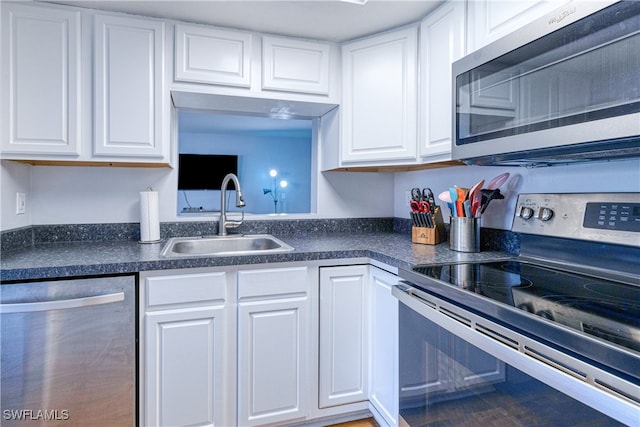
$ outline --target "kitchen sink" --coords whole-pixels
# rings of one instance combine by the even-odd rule
[[[160,255],[168,257],[191,256],[220,256],[264,254],[288,252],[293,251],[293,247],[270,235],[265,234],[263,235],[239,235],[196,237],[183,237],[171,238],[165,245]]]

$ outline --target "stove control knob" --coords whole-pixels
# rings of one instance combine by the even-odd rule
[[[523,220],[528,220],[533,217],[534,213],[534,211],[531,207],[521,206],[518,217],[519,215]]]
[[[553,216],[553,210],[549,208],[543,207],[539,209],[537,217],[539,219],[542,221],[549,221]]]

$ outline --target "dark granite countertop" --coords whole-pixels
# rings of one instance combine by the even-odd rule
[[[460,253],[449,250],[447,241],[436,246],[413,244],[409,233],[377,232],[337,233],[294,235],[274,235],[296,249],[292,252],[264,255],[234,256],[200,256],[173,258],[163,257],[160,253],[166,241],[154,244],[140,244],[133,240],[41,243],[32,246],[3,253],[0,260],[0,279],[4,281],[46,279],[50,278],[128,273],[155,270],[302,261],[311,261],[366,257],[394,267],[408,266],[416,264],[462,261],[488,260],[507,257],[508,253],[497,251],[484,251],[477,253]]]

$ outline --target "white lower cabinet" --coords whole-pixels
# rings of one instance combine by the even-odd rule
[[[366,264],[353,266],[327,267],[320,268],[320,311],[319,400],[321,408],[347,404],[367,400],[368,396],[368,317],[367,301],[368,289],[368,272]]]
[[[367,264],[324,266],[312,263],[289,263],[276,266],[240,266],[149,272],[140,273],[140,426],[270,426],[306,423],[332,423],[344,416],[366,416],[368,407],[381,425],[396,425],[398,409],[397,302],[391,294],[391,288],[397,281],[397,276]]]
[[[234,309],[229,300],[229,286],[235,281],[227,272],[214,272],[166,275],[143,275],[141,292],[144,315],[142,324],[143,338],[141,369],[143,376],[141,383],[142,404],[141,411],[141,426],[227,426],[235,424],[235,336]]]
[[[308,368],[310,324],[309,295],[310,290],[309,271],[308,267],[294,267],[290,268],[266,269],[239,271],[238,277],[238,425],[251,426],[290,422],[307,417],[307,383],[311,373]]]
[[[373,266],[369,266],[370,329],[370,369],[369,398],[374,416],[380,425],[397,426],[399,409],[398,363],[398,301],[391,293],[392,286],[396,285],[399,280],[398,276]]]

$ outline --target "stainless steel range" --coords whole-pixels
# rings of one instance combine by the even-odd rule
[[[400,416],[407,425],[467,425],[471,423],[491,425],[589,425],[640,425],[640,193],[520,194],[511,230],[521,234],[520,256],[488,262],[422,265],[399,271],[406,281],[392,290],[400,302]]]

